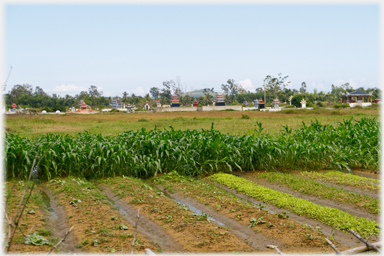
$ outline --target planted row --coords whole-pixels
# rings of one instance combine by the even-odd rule
[[[228,174],[218,173],[220,174],[215,174],[209,177],[211,180],[227,186],[245,194],[248,196],[256,198],[261,201],[271,203],[280,208],[284,208],[292,211],[300,215],[305,215],[311,218],[316,219],[324,223],[337,229],[347,231],[352,229],[361,234],[362,236],[367,237],[373,235],[377,235],[380,231],[375,227],[377,223],[366,218],[359,218],[338,209],[319,205],[304,199],[297,198],[290,194],[270,189],[243,178]]]
[[[154,184],[163,186],[165,190],[174,193],[180,193],[182,196],[192,198],[197,202],[206,206],[219,213],[237,221],[244,225],[244,228],[252,229],[256,233],[261,233],[272,239],[277,239],[282,242],[286,248],[289,246],[306,245],[313,247],[319,247],[323,245],[324,241],[324,236],[319,226],[316,232],[308,225],[301,224],[289,219],[289,213],[284,211],[279,214],[272,213],[266,206],[261,204],[253,205],[243,199],[237,197],[233,194],[203,180],[184,177],[174,172],[168,174],[153,178]],[[285,235],[289,232],[290,236]]]
[[[331,200],[342,203],[349,203],[365,209],[374,214],[378,214],[380,210],[380,203],[379,199],[354,193],[344,189],[326,185],[319,182],[315,180],[307,179],[303,177],[288,173],[266,172],[255,175],[259,178],[264,178],[270,182],[286,185],[293,190],[302,193],[315,196],[322,198]]]
[[[379,184],[381,183],[379,179],[368,178],[355,175],[349,173],[345,173],[338,171],[329,171],[325,172],[301,172],[302,176],[317,180],[325,181],[333,183],[359,187],[367,189],[375,190],[379,190],[380,189],[380,185]]]
[[[4,145],[6,178],[27,178],[35,155],[41,157],[48,150],[46,157],[42,160],[39,173],[42,180],[73,175],[89,178],[111,177],[124,175],[138,177],[150,177],[160,173],[175,171],[183,175],[193,176],[212,173],[225,170],[249,170],[283,168],[290,169],[350,168],[355,167],[378,169],[379,141],[379,124],[375,119],[363,118],[359,121],[353,122],[349,120],[331,125],[322,125],[316,121],[293,132],[286,127],[283,132],[275,136],[260,134],[261,124],[259,126],[259,131],[247,136],[239,136],[221,133],[215,130],[195,130],[177,131],[172,128],[168,130],[156,130],[147,131],[143,129],[136,131],[128,131],[118,136],[103,136],[86,133],[80,133],[74,137],[48,134],[32,139],[23,138],[16,135],[6,134]],[[48,149],[54,141],[52,148]]]

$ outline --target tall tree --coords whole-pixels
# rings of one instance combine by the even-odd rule
[[[155,99],[159,98],[160,94],[160,89],[157,87],[152,87],[149,92],[152,98]]]
[[[302,82],[300,90],[300,94],[305,94],[306,92],[307,86],[305,82]]]
[[[171,99],[172,99],[172,95],[171,88],[173,88],[175,85],[174,81],[170,80],[171,81],[164,81],[163,84],[163,88],[161,92],[161,104],[169,104]]]
[[[89,93],[90,97],[96,98],[94,97],[100,97],[103,93],[104,92],[100,92],[98,91],[96,86],[93,85],[92,84],[88,90],[88,95]]]
[[[203,89],[203,92],[207,100],[208,105],[209,104],[212,104],[212,100],[214,95],[214,88],[208,89],[210,88],[207,88]]]
[[[126,103],[128,94],[125,90],[123,93],[123,103]]]
[[[275,97],[277,97],[277,93],[283,89],[285,89],[290,83],[290,81],[286,82],[285,81],[288,77],[289,76],[282,77],[282,74],[280,73],[279,72],[278,77],[273,77],[269,75],[265,78],[266,85],[266,89],[271,92],[274,96]]]
[[[238,94],[239,86],[240,85],[236,84],[234,79],[228,79],[227,82],[227,84],[222,84],[221,87],[223,91],[227,94],[227,103],[231,103],[235,100],[235,96]]]

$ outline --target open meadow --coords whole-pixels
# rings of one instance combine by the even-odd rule
[[[290,110],[279,112],[244,111],[149,113],[107,113],[87,115],[10,115],[5,117],[5,190],[6,210],[5,227],[7,251],[17,253],[45,253],[54,248],[54,253],[131,253],[143,253],[146,248],[156,253],[272,253],[334,253],[327,239],[343,252],[365,245],[349,231],[354,231],[379,247],[380,227],[380,125],[379,108],[362,109],[348,109]],[[57,245],[64,236],[66,240]]]

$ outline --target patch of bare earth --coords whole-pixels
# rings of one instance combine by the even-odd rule
[[[163,252],[178,252],[182,250],[182,246],[175,242],[171,236],[166,233],[164,229],[144,215],[141,210],[141,215],[140,220],[138,226],[138,230],[140,233],[145,235],[158,243],[162,249]],[[106,196],[115,204],[119,207],[121,213],[124,219],[132,225],[136,225],[137,217],[138,210],[132,206],[128,204],[122,199],[118,198],[109,188],[104,185],[100,185],[100,187],[103,191]]]
[[[43,245],[41,246],[30,244],[29,245],[25,244],[25,235],[30,235],[41,230],[45,229],[45,215],[38,205],[30,199],[27,205],[19,224],[20,229],[17,229],[12,243],[10,249],[9,253],[44,253],[48,252],[51,248],[52,244],[52,239],[50,245]],[[7,203],[5,208],[8,217],[13,220],[18,206],[24,192],[25,182],[19,181],[5,182],[6,196],[5,200]],[[7,222],[3,222],[4,224],[4,228],[5,236],[8,236],[9,231]],[[34,191],[32,193],[32,197],[38,192]],[[45,236],[43,237],[47,239],[51,237]],[[11,232],[15,231],[13,227]]]
[[[160,191],[145,184],[141,181],[128,178],[115,178],[103,180],[103,184],[111,189],[114,193],[128,204],[132,205],[136,209],[141,208],[140,212],[158,225],[177,243],[182,247],[181,252],[250,252],[254,250],[250,245],[236,237],[224,227],[219,226],[215,223],[208,220],[206,215],[199,215],[193,212],[188,208],[167,197]]]
[[[77,242],[76,247],[83,252],[108,253],[113,253],[130,252],[134,230],[134,226],[127,222],[119,212],[102,193],[99,189],[90,183],[80,179],[68,178],[63,179],[54,179],[46,185],[52,192],[51,196],[56,200],[58,206],[61,206],[63,210],[63,216],[68,216],[68,226],[74,226],[73,234]],[[144,252],[144,248],[148,248],[155,252],[162,249],[153,243],[140,233],[136,234],[134,252]]]
[[[308,226],[305,218],[291,220],[291,213],[279,215],[270,213],[267,209],[262,210],[252,205],[261,204],[266,205],[261,202],[251,202],[243,199],[234,191],[229,190],[225,191],[206,181],[210,186],[201,186],[196,182],[192,183],[185,181],[179,183],[174,181],[160,180],[153,182],[177,200],[187,203],[211,215],[214,219],[231,226],[229,230],[241,239],[247,239],[247,242],[254,247],[258,248],[261,252],[265,250],[266,246],[270,244],[276,245],[285,252],[332,252],[332,249],[325,245],[324,236],[316,230]],[[335,243],[339,245],[341,249],[351,248],[349,246],[340,245],[338,238]],[[250,227],[252,219],[256,220],[260,220],[260,223]],[[314,222],[310,222],[311,226],[315,227]],[[324,225],[318,227],[322,230]],[[272,208],[268,206],[269,210]],[[280,210],[279,213],[284,212]]]

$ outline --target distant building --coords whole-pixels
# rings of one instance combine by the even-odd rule
[[[193,107],[198,107],[198,103],[196,99],[193,104]]]
[[[172,100],[171,103],[171,107],[180,107],[179,99],[178,99],[177,95],[174,95]]]
[[[225,106],[225,103],[224,98],[222,94],[223,93],[218,93],[215,99],[215,106]]]
[[[111,106],[113,107],[111,108],[117,109],[121,109],[122,107],[121,101],[120,98],[115,99],[117,100],[112,100]]]

